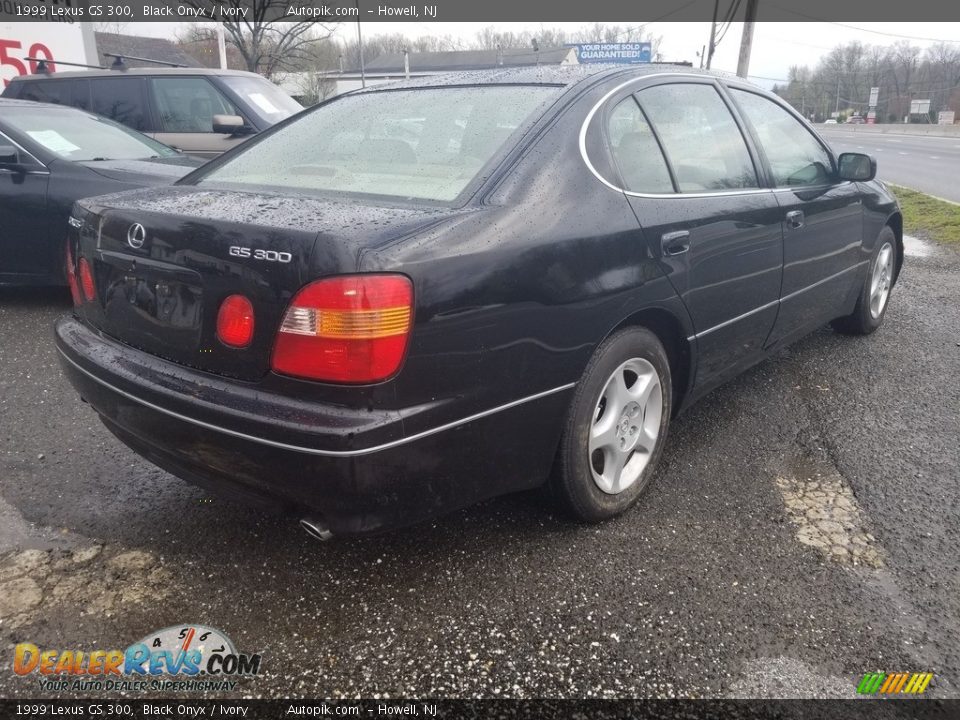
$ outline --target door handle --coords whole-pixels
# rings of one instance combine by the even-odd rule
[[[662,251],[665,256],[672,256],[688,252],[690,244],[689,239],[690,235],[689,231],[683,230],[666,233],[662,235],[661,240]]]
[[[803,227],[804,223],[804,213],[799,210],[794,210],[786,213],[786,220],[789,228],[796,229]]]

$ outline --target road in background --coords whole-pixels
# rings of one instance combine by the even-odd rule
[[[816,129],[820,132],[836,152],[860,152],[872,155],[877,159],[879,179],[901,185],[956,202],[960,202],[960,183],[957,178],[960,167],[960,137],[948,137],[909,135],[890,135],[870,132],[846,130],[841,125],[817,125]]]

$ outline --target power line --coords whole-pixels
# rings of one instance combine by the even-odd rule
[[[923,41],[956,44],[960,44],[960,40],[954,39],[935,38],[894,33],[887,32],[865,28],[836,21],[830,21],[789,8],[787,8],[775,3],[769,3],[782,11],[796,16],[815,21],[877,35],[901,39],[918,40]]]

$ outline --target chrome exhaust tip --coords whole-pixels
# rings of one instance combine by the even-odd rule
[[[318,521],[311,518],[304,518],[299,521],[304,530],[312,537],[317,540],[324,542],[333,538],[333,533],[325,525]]]

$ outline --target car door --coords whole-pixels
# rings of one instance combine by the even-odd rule
[[[695,382],[699,385],[721,382],[758,357],[776,318],[782,271],[781,211],[772,191],[763,187],[763,178],[749,149],[749,143],[716,84],[711,80],[670,80],[643,88],[625,99],[611,112],[609,130],[611,152],[625,184],[625,191],[654,253],[659,253],[664,270],[685,303],[693,323],[699,359]]]
[[[19,150],[19,168],[0,166],[0,282],[30,282],[31,276],[41,280],[51,272],[54,266],[53,252],[47,240],[49,234],[47,204],[49,173],[43,165],[19,145],[0,131],[0,145],[13,146]]]
[[[158,117],[158,130],[151,135],[159,141],[177,148],[186,153],[206,159],[215,157],[243,142],[248,136],[213,132],[213,115],[232,115],[244,117],[238,108],[204,77],[170,76],[151,78],[148,85]],[[250,120],[244,118],[248,126]]]
[[[744,88],[730,87],[728,91],[750,126],[760,152],[769,168],[771,180],[776,188],[776,197],[784,216],[784,268],[780,310],[768,344],[786,341],[842,314],[860,274],[863,213],[860,191],[856,183],[838,180],[834,159],[826,146],[793,111],[765,96]]]

